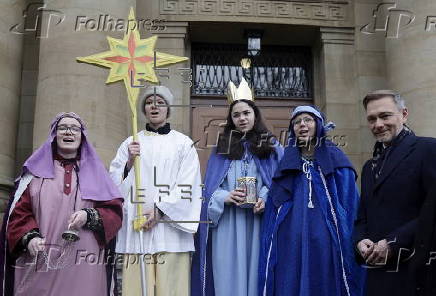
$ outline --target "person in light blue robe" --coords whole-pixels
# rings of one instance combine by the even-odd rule
[[[244,100],[239,100],[232,103],[229,108],[227,123],[217,148],[213,150],[209,160],[205,178],[204,200],[201,216],[202,221],[207,220],[211,223],[201,223],[196,236],[196,252],[193,259],[191,295],[214,296],[249,296],[257,294],[257,287],[261,220],[265,202],[267,198],[271,180],[282,153],[282,149],[268,131],[263,122],[258,108],[252,101]],[[245,193],[238,189],[237,182],[238,177],[256,177],[256,189],[259,200],[253,208],[240,207],[242,198]]]
[[[337,148],[335,144],[326,139],[326,130],[335,126],[331,123],[325,124],[325,116],[313,106],[299,106],[294,111],[291,118],[290,131],[291,137],[282,159],[274,176],[266,206],[262,228],[259,269],[259,286],[257,295],[270,296],[292,295],[299,296],[360,296],[363,292],[365,276],[364,270],[355,263],[352,242],[352,230],[357,211],[359,197],[355,182],[356,174],[351,164],[343,152]]]
[[[257,171],[256,164],[251,153],[246,150],[244,160],[233,160],[230,164],[229,169],[225,178],[219,187],[212,195],[208,209],[208,215],[212,223],[210,226],[210,231],[212,246],[213,274],[216,275],[215,280],[215,295],[255,295],[257,290],[258,262],[261,214],[253,214],[252,209],[242,208],[234,205],[224,206],[224,201],[231,191],[238,187],[236,180],[240,177],[245,175],[244,171],[245,161],[247,164],[247,176],[256,176],[258,197],[265,201],[268,191],[268,187],[263,184],[261,176]],[[233,271],[229,273],[229,269]]]

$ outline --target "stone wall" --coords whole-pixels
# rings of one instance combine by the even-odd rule
[[[3,1],[0,5],[0,91],[0,172],[0,213],[4,211],[6,200],[13,185],[13,181],[15,172],[15,153],[20,91],[21,79],[22,47],[23,37],[20,25],[23,22],[22,13],[25,6],[25,1]],[[12,33],[9,29],[14,28]]]

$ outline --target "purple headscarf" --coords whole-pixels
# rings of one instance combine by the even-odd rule
[[[52,143],[56,136],[56,129],[59,121],[63,118],[68,117],[73,118],[79,121],[82,127],[82,137],[80,149],[79,173],[78,171],[80,191],[82,199],[97,201],[108,201],[117,198],[123,198],[116,186],[111,179],[106,169],[91,144],[88,142],[86,128],[85,124],[79,116],[72,112],[61,112],[53,120],[50,127],[50,132],[48,138],[45,143],[32,154],[26,161],[23,166],[23,174],[28,171],[35,176],[42,178],[54,178],[54,164],[52,148]]]

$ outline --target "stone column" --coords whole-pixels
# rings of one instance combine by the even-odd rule
[[[38,32],[29,31],[23,38],[23,54],[21,78],[21,88],[20,105],[18,125],[16,147],[15,171],[18,175],[21,171],[22,166],[25,161],[31,154],[33,150],[33,131],[34,123],[35,103],[37,92],[37,87],[39,68],[39,52],[40,40]],[[29,23],[34,25],[40,15],[37,11],[44,3],[35,3],[25,8],[27,9],[26,14],[32,16],[33,20]],[[27,16],[26,21],[30,19]]]
[[[315,102],[319,106],[326,112],[328,119],[336,123],[336,128],[328,134],[332,137],[335,144],[347,154],[355,166],[359,168],[362,162],[361,158],[360,139],[359,132],[360,128],[359,111],[359,101],[356,89],[356,74],[354,60],[355,51],[354,46],[354,29],[323,27],[320,29],[321,37],[321,65],[320,69],[321,75],[321,98]]]
[[[161,84],[168,86],[171,90],[175,98],[174,104],[180,106],[171,108],[171,113],[170,122],[175,129],[189,136],[190,136],[190,91],[190,61],[169,66],[169,78],[159,77]],[[188,22],[169,22],[167,21],[163,23],[166,28],[157,34],[159,37],[156,46],[156,50],[171,54],[190,57],[190,53],[186,49],[186,45]]]
[[[15,166],[15,151],[17,127],[20,93],[22,50],[23,17],[24,1],[3,1],[0,5],[0,73],[0,154],[0,213],[4,211],[5,204],[13,185]],[[18,25],[13,33],[9,29],[15,25]]]
[[[434,115],[436,108],[436,81],[434,77],[436,70],[436,57],[435,53],[436,43],[436,2],[431,0],[414,1],[398,0],[395,9],[411,11],[415,18],[411,24],[407,25],[409,20],[406,15],[400,19],[398,38],[386,38],[386,51],[388,87],[400,92],[403,96],[409,109],[409,124],[417,135],[436,137],[436,119]],[[392,23],[388,25],[396,26],[398,24]]]
[[[368,127],[366,117],[366,112],[362,104],[363,98],[369,92],[378,89],[387,89],[386,69],[385,36],[384,32],[372,32],[369,34],[363,29],[355,29],[355,55],[356,85],[359,103],[358,104],[359,112],[358,117],[360,121],[360,140],[362,160],[363,162],[372,157],[373,146],[375,142],[374,138]],[[363,28],[367,26],[371,27],[374,21],[373,13],[380,1],[381,0],[356,0],[354,5],[356,28]],[[361,168],[357,167],[358,173]]]
[[[106,36],[122,39],[124,32],[112,30],[113,27],[101,25],[105,15],[115,20],[119,19],[127,22],[130,5],[135,8],[136,1],[132,0],[123,1],[113,0],[82,0],[74,1],[60,0],[50,1],[43,15],[43,23],[51,23],[47,27],[46,38],[41,39],[40,46],[40,59],[37,96],[35,108],[35,120],[33,142],[34,149],[40,146],[47,136],[50,121],[60,111],[73,111],[77,113],[87,122],[90,140],[103,160],[107,165],[114,156],[119,145],[128,135],[129,122],[127,96],[125,88],[122,82],[118,82],[107,85],[105,83],[110,69],[83,63],[76,62],[76,57],[89,55],[109,50],[109,45]],[[58,21],[64,16],[63,22]],[[55,16],[51,11],[56,11]]]

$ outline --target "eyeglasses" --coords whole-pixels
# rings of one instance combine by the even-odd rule
[[[57,131],[63,134],[66,134],[68,130],[69,130],[71,134],[76,134],[80,133],[82,129],[80,127],[73,125],[74,126],[60,125],[57,127]]]
[[[297,125],[301,125],[303,121],[305,125],[307,125],[312,124],[314,121],[314,119],[310,117],[303,117],[305,118],[301,118],[292,122],[293,127],[294,126]]]

